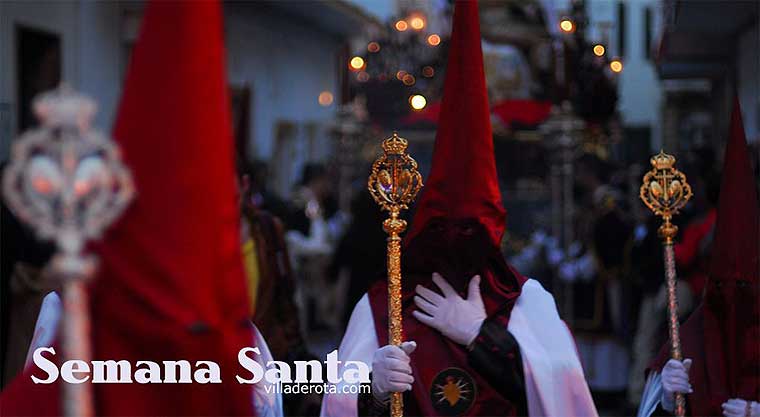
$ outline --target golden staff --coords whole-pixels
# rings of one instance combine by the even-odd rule
[[[676,158],[661,151],[650,159],[652,169],[644,175],[642,185],[640,189],[640,197],[644,204],[658,216],[662,217],[663,223],[658,230],[658,234],[663,240],[666,282],[668,295],[669,333],[671,344],[671,358],[682,361],[678,316],[678,306],[676,294],[676,273],[673,244],[673,240],[679,228],[671,223],[672,216],[676,214],[692,196],[692,191],[683,173],[674,168]],[[675,400],[675,415],[681,417],[685,416],[685,396],[681,393],[677,393]]]
[[[402,342],[401,291],[401,239],[400,235],[406,228],[408,222],[399,218],[400,210],[408,209],[408,205],[414,200],[418,192],[423,185],[416,161],[406,151],[408,145],[407,141],[394,132],[392,136],[382,142],[383,154],[374,161],[368,181],[368,190],[378,205],[390,213],[390,217],[383,222],[384,231],[389,235],[387,239],[388,308],[389,322],[389,344],[399,346]],[[403,402],[401,393],[394,392],[391,396],[390,413],[392,417],[403,417]]]

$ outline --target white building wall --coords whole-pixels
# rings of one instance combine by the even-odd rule
[[[96,125],[106,131],[111,131],[121,93],[121,88],[127,64],[124,44],[121,37],[122,19],[122,9],[116,1],[82,1],[78,8],[79,15],[78,70],[74,83],[80,91],[95,98],[99,105],[99,110],[96,120]]]
[[[238,7],[234,4],[225,9],[225,25],[230,85],[250,85],[251,90],[249,156],[267,159],[273,155],[277,123],[284,121],[299,125],[303,143],[308,132],[303,126],[316,126],[317,137],[309,143],[313,149],[306,158],[325,157],[330,148],[327,126],[332,119],[339,100],[338,57],[344,42],[319,28],[255,6]],[[0,160],[7,158],[10,142],[16,131],[17,109],[15,31],[16,25],[24,25],[58,34],[61,39],[62,80],[97,100],[100,109],[95,125],[106,131],[110,131],[117,108],[128,57],[128,29],[125,24],[139,22],[139,6],[136,19],[126,20],[125,5],[115,1],[0,1],[0,109],[9,108],[2,116],[11,122],[0,134]],[[332,106],[323,107],[318,104],[317,97],[321,91],[329,91],[335,96]],[[292,182],[303,161],[294,161],[294,171],[286,180]]]
[[[10,137],[16,130],[18,113],[16,100],[17,96],[16,51],[16,27],[23,26],[61,35],[61,75],[63,80],[77,80],[78,62],[75,58],[78,54],[77,17],[78,4],[71,2],[61,2],[55,3],[30,1],[26,2],[14,1],[0,1],[0,103],[8,104],[8,113],[3,116],[9,119],[8,131],[0,132],[0,159],[7,158]]]
[[[618,49],[618,1],[608,0],[589,0],[587,4],[587,10],[591,24],[589,40],[603,41],[604,34],[600,28],[600,23],[611,23],[607,33],[609,41],[607,47],[610,56],[621,56],[625,68],[618,77],[619,111],[624,126],[639,127],[650,126],[652,135],[650,146],[653,150],[661,147],[661,105],[663,97],[659,79],[654,64],[654,52],[647,58],[646,51],[655,48],[660,36],[661,2],[656,0],[625,0],[625,44],[623,54]],[[648,7],[651,11],[652,15],[650,45],[646,45],[645,11]]]
[[[57,34],[61,40],[61,80],[76,89],[93,97],[100,104],[94,125],[105,131],[110,131],[120,90],[122,66],[119,34],[121,9],[118,2],[95,2],[79,0],[75,1],[0,1],[0,102],[10,106],[8,131],[0,132],[0,160],[7,158],[10,141],[15,134],[18,114],[17,91],[16,26],[24,26]]]
[[[339,97],[338,68],[338,55],[343,43],[338,39],[283,17],[269,14],[257,14],[253,8],[228,8],[226,15],[226,35],[229,82],[234,85],[248,85],[252,88],[251,123],[251,149],[256,157],[268,159],[274,151],[275,127],[278,121],[325,124],[333,118]],[[321,107],[317,100],[321,91],[330,91],[336,99],[331,106]]]

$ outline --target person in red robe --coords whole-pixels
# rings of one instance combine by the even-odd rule
[[[673,413],[675,393],[685,393],[687,413],[692,416],[760,417],[760,277],[760,211],[758,207],[758,195],[748,153],[738,100],[734,102],[730,135],[726,150],[714,240],[703,301],[679,330],[684,361],[670,359],[669,344],[665,346],[649,371],[638,416],[665,415]]]
[[[235,375],[244,372],[236,361],[240,348],[256,345],[267,351],[250,320],[239,240],[239,216],[236,198],[230,111],[225,72],[221,6],[218,1],[172,2],[153,1],[146,5],[139,39],[133,50],[114,131],[125,162],[133,174],[137,195],[129,209],[93,248],[101,263],[90,288],[93,360],[126,360],[134,367],[138,361],[186,360],[194,364],[197,360],[214,361],[220,366],[222,383],[199,384],[93,384],[95,415],[162,416],[279,414],[277,399],[254,391],[253,386],[237,383]],[[32,384],[31,374],[43,379],[46,375],[33,365],[9,385],[0,396],[2,415],[61,415],[61,380],[51,384]]]
[[[477,416],[555,415],[597,416],[570,332],[560,318],[553,297],[536,281],[525,278],[507,264],[499,248],[505,228],[505,215],[497,178],[487,94],[485,86],[477,1],[456,1],[441,115],[431,167],[411,228],[405,237],[402,259],[402,310],[405,341],[401,346],[388,345],[387,282],[379,280],[356,305],[339,349],[339,361],[363,361],[371,364],[371,393],[348,394],[353,392],[344,380],[324,398],[322,416],[387,415],[390,392],[404,392],[404,413],[408,416],[437,416],[454,415]]]

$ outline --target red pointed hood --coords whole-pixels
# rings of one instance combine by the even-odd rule
[[[193,365],[199,360],[215,362],[220,365],[222,384],[97,384],[94,389],[96,415],[251,415],[253,411],[251,386],[238,384],[233,376],[239,371],[236,361],[238,350],[253,343],[253,334],[247,319],[248,311],[240,246],[233,163],[233,145],[225,74],[221,8],[218,1],[152,2],[146,6],[140,36],[132,55],[114,133],[134,178],[137,195],[132,205],[94,249],[100,259],[100,269],[91,289],[93,360],[126,360],[134,365],[139,361],[187,360]],[[10,414],[56,414],[60,403],[56,384],[41,386],[32,384],[28,374],[20,377],[3,397],[3,409]]]
[[[727,398],[757,398],[760,394],[760,301],[760,290],[759,269],[760,216],[757,191],[744,132],[739,101],[735,99],[728,142],[726,147],[715,234],[711,255],[711,261],[704,299],[704,321],[702,330],[705,342],[706,378],[710,387],[714,387],[708,398],[713,399],[712,410],[717,410],[717,405]]]
[[[152,2],[146,8],[139,40],[134,49],[114,132],[125,160],[133,173],[138,196],[131,208],[98,248],[102,266],[92,294],[95,354],[99,357],[139,360],[197,359],[216,361],[222,368],[224,383],[212,389],[196,384],[180,389],[132,384],[127,388],[107,385],[95,392],[104,414],[176,415],[185,414],[244,414],[252,412],[250,388],[235,383],[237,351],[253,342],[250,326],[246,327],[248,308],[239,239],[239,215],[236,199],[233,146],[229,98],[227,88],[221,7],[218,1]]]
[[[715,235],[709,272],[712,279],[731,280],[744,279],[757,283],[760,266],[758,259],[760,248],[759,231],[760,211],[758,205],[755,180],[750,163],[750,155],[747,147],[739,102],[736,98],[732,114],[729,141],[726,148]]]
[[[439,217],[450,219],[476,219],[486,227],[493,242],[499,246],[505,227],[505,212],[500,194],[496,169],[488,99],[485,80],[478,11],[478,3],[474,1],[456,1],[440,118],[432,161],[432,167],[419,201],[411,229],[406,238],[408,242],[421,231],[432,218]]]

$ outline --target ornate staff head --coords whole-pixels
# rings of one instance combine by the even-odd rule
[[[13,146],[11,159],[3,177],[3,192],[9,207],[19,219],[31,226],[41,239],[55,241],[59,251],[58,260],[67,259],[58,266],[73,266],[72,260],[78,258],[87,240],[99,237],[103,230],[120,215],[134,195],[134,189],[130,174],[122,162],[116,145],[100,132],[91,128],[91,121],[97,109],[94,101],[65,87],[38,96],[33,103],[34,112],[40,122],[40,127],[24,132]],[[54,267],[58,262],[54,259]]]
[[[664,239],[665,243],[671,244],[678,230],[677,226],[671,223],[672,216],[678,213],[692,196],[692,190],[686,179],[685,175],[674,167],[676,158],[661,151],[650,159],[652,169],[643,176],[643,183],[640,189],[640,198],[649,209],[662,218],[664,222],[658,231],[660,236]]]
[[[384,222],[385,231],[390,234],[397,234],[403,232],[406,227],[406,221],[397,218],[401,210],[408,209],[408,205],[412,202],[423,185],[422,178],[418,170],[417,162],[406,152],[408,145],[407,140],[400,137],[394,132],[392,136],[382,142],[383,154],[375,160],[372,166],[371,174],[368,180],[368,190],[378,205],[392,216]]]

